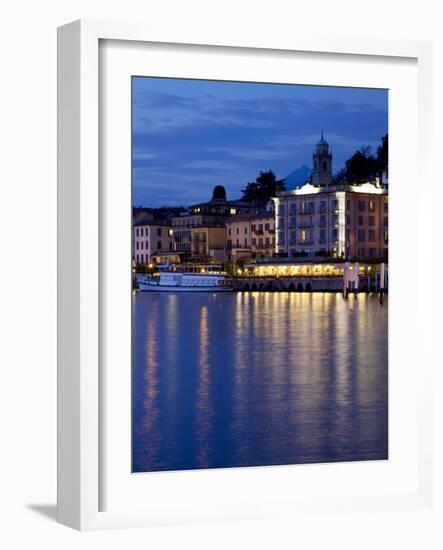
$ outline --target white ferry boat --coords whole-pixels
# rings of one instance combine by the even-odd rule
[[[221,266],[171,266],[159,266],[160,274],[156,276],[146,276],[138,277],[138,283],[140,291],[161,292],[223,292],[232,291],[232,287],[230,284],[226,274],[221,271]],[[220,271],[216,270],[220,267]]]

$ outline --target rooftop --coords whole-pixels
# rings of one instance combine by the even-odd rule
[[[368,182],[362,183],[345,183],[333,184],[326,186],[317,186],[310,183],[307,183],[303,186],[297,189],[280,192],[279,196],[284,197],[302,195],[311,195],[324,193],[347,192],[357,193],[376,194],[380,195],[384,194],[388,195],[388,190],[386,186],[382,185],[378,182]]]
[[[164,227],[171,227],[171,225],[161,221],[151,220],[143,220],[132,224],[135,226],[133,227],[145,226]]]
[[[255,213],[242,213],[238,214],[232,215],[231,216],[227,218],[226,222],[229,223],[234,223],[244,221],[248,221],[252,219],[255,215]]]

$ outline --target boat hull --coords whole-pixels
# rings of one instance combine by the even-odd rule
[[[147,292],[209,292],[213,293],[217,292],[231,292],[233,289],[230,287],[205,286],[197,287],[198,286],[193,287],[189,286],[171,285],[147,284],[139,281],[139,290]]]

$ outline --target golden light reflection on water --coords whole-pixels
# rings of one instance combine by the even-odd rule
[[[158,311],[155,306],[152,310],[147,326],[145,347],[146,355],[146,362],[144,366],[144,376],[143,423],[142,429],[144,433],[155,433],[155,425],[159,415],[159,411],[157,401],[159,394],[159,380],[158,371],[159,365],[157,357],[158,353],[158,342],[157,319]],[[156,442],[159,444],[158,438],[152,438],[149,445],[146,448],[146,454],[145,459],[147,463],[154,462],[157,449]]]
[[[143,410],[134,414],[135,426],[141,427],[141,436],[134,460],[140,471],[231,466],[387,458],[387,304],[380,306],[376,299],[362,294],[344,300],[339,293],[282,293],[240,292],[226,295],[170,296],[141,296],[136,313],[144,309],[145,337],[140,332],[139,345],[144,342],[146,357],[142,380],[144,395]],[[136,377],[140,365],[134,365]]]
[[[197,463],[199,467],[204,468],[209,466],[208,461],[210,450],[210,445],[208,437],[210,432],[211,419],[212,413],[210,405],[210,389],[209,366],[209,354],[208,347],[209,345],[208,310],[207,306],[202,306],[200,312],[200,317],[199,332],[200,336],[199,353],[199,376],[197,389],[196,412],[196,426],[198,443],[197,454]]]

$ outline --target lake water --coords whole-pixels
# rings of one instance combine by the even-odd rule
[[[133,472],[382,459],[388,458],[388,300],[381,306],[376,296],[352,295],[345,301],[339,293],[278,293],[241,292],[222,294],[200,293],[138,293],[133,295]]]

